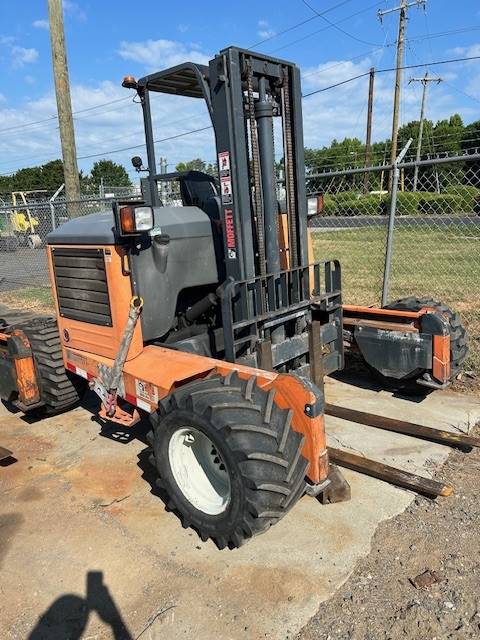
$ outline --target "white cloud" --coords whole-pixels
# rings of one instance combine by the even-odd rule
[[[19,46],[14,45],[11,49],[12,64],[16,68],[35,62],[38,58],[39,55],[37,50],[34,48],[26,48]]]
[[[480,43],[476,43],[467,47],[456,47],[447,51],[447,53],[457,56],[472,57],[476,56],[480,56]]]
[[[269,22],[265,20],[259,20],[257,24],[257,35],[262,38],[266,39],[276,35],[276,31],[270,27]]]
[[[72,84],[72,97],[78,156],[85,156],[100,153],[98,157],[78,161],[80,166],[87,173],[95,161],[105,157],[121,163],[131,171],[130,156],[139,155],[146,159],[144,146],[109,155],[110,150],[144,144],[141,107],[129,99],[86,111],[78,111],[134,95],[111,81],[103,81],[96,86]],[[32,166],[61,156],[54,91],[50,90],[37,100],[28,100],[14,108],[0,98],[0,129],[5,129],[44,119],[48,122],[12,130],[11,135],[0,135],[0,174],[22,166]],[[358,137],[363,141],[365,134],[368,75],[357,80],[307,98],[303,102],[305,145],[311,147],[329,145],[333,138]],[[152,93],[152,112],[155,123],[155,139],[159,140],[210,125],[204,101]],[[192,58],[204,63],[209,58],[197,47],[170,41],[148,41],[144,43],[121,43],[122,58],[137,62],[149,70],[162,68]],[[303,92],[308,93],[362,73],[368,73],[369,68],[377,63],[372,56],[355,63],[339,59],[302,69]],[[215,157],[213,130],[208,130],[157,143],[156,147],[157,159],[165,155],[172,170],[178,162],[200,157],[211,162]],[[427,108],[427,118],[435,120],[445,118],[458,111],[467,123],[477,118],[477,107],[446,83],[430,87]],[[389,74],[377,74],[375,81],[373,140],[380,140],[390,136],[394,77]],[[419,117],[421,87],[407,84],[409,78],[405,73],[401,106],[401,124]],[[480,76],[476,79],[475,68],[469,65],[461,67],[462,84],[458,87],[480,97]],[[460,67],[453,66],[448,73],[458,72]],[[138,176],[132,172],[131,176],[136,180]]]
[[[311,147],[328,146],[333,138],[340,140],[346,137],[357,137],[364,141],[366,122],[366,110],[368,87],[368,72],[373,63],[371,58],[366,58],[357,63],[349,61],[335,60],[302,70],[302,88],[304,94],[324,88],[360,74],[367,73],[367,75],[359,79],[313,95],[303,101],[305,145]],[[390,74],[376,74],[375,83],[373,123],[373,140],[381,140],[390,136],[391,128],[394,76]],[[446,84],[431,87],[427,108],[427,118],[435,121],[448,117],[457,111],[468,121],[472,119],[474,111]],[[421,89],[413,83],[408,86],[408,77],[405,75],[402,91],[400,119],[402,124],[419,118]]]
[[[38,59],[39,55],[38,51],[34,48],[26,48],[15,44],[18,40],[11,36],[0,36],[0,47],[2,44],[5,48],[7,56],[9,57],[13,68],[20,68],[27,64],[30,64],[34,62]]]
[[[119,153],[110,154],[109,151],[144,144],[142,112],[140,105],[133,102],[133,92],[125,90],[117,83],[106,81],[94,87],[90,85],[72,85],[72,103],[78,156],[99,155],[91,159],[79,160],[79,167],[88,173],[94,161],[106,158],[122,163],[128,170],[132,170],[132,179],[138,179],[131,166],[130,159],[133,155],[140,155],[146,160],[145,148],[127,149]],[[61,157],[55,95],[52,90],[37,99],[28,101],[16,108],[8,108],[0,102],[0,129],[11,129],[11,135],[0,135],[0,175],[25,166],[33,166]],[[202,101],[174,96],[153,94],[151,99],[155,139],[167,138],[195,129],[210,125],[206,108]],[[157,158],[164,155],[168,159],[169,169],[173,170],[176,164],[200,156],[211,162],[215,156],[213,131],[205,131],[156,144]],[[90,108],[123,98],[128,99],[94,109]],[[40,120],[47,120],[31,126],[23,126]]]
[[[75,2],[71,0],[63,0],[63,4],[64,12],[73,16],[77,19],[84,22],[87,18],[85,11]]]
[[[33,27],[40,29],[49,30],[49,23],[47,19],[40,19],[36,20],[32,23]]]
[[[158,40],[149,40],[136,42],[122,41],[119,48],[118,53],[124,60],[131,60],[143,65],[149,69],[161,69],[176,65],[187,61],[191,61],[206,64],[211,56],[201,51],[199,47],[193,44],[186,44],[176,41],[161,39]]]

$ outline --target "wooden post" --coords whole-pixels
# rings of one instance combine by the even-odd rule
[[[67,210],[69,217],[74,217],[78,211],[78,201],[80,197],[80,188],[79,175],[76,156],[76,150],[67,62],[65,47],[65,38],[64,34],[62,0],[48,0],[48,6],[53,68],[57,106],[61,142],[65,184],[65,190],[67,201]]]
[[[369,167],[370,162],[371,140],[372,132],[373,101],[374,85],[375,70],[372,66],[370,70],[368,99],[367,122],[366,136],[365,157],[365,167]],[[367,171],[364,175],[364,193],[367,194],[369,190],[369,181],[368,174]]]

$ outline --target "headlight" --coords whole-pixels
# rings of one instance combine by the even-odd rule
[[[138,206],[124,205],[119,208],[119,230],[122,235],[139,234],[151,230],[154,224],[153,213],[153,209],[148,206]]]

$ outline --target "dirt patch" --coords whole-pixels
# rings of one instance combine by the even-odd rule
[[[454,450],[442,470],[442,477],[448,478],[455,485],[455,494],[450,498],[434,501],[418,497],[404,513],[380,526],[372,542],[371,552],[357,567],[354,573],[333,598],[326,602],[298,636],[296,640],[401,640],[450,639],[460,640],[480,637],[480,606],[478,595],[480,588],[479,530],[480,522],[480,450],[467,453]],[[428,569],[436,578],[429,586],[417,589],[412,582]],[[475,434],[480,434],[478,426]]]

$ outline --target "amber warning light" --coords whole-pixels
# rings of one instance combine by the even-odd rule
[[[123,78],[122,85],[125,88],[133,89],[137,89],[137,83],[136,79],[132,76],[128,75]]]

